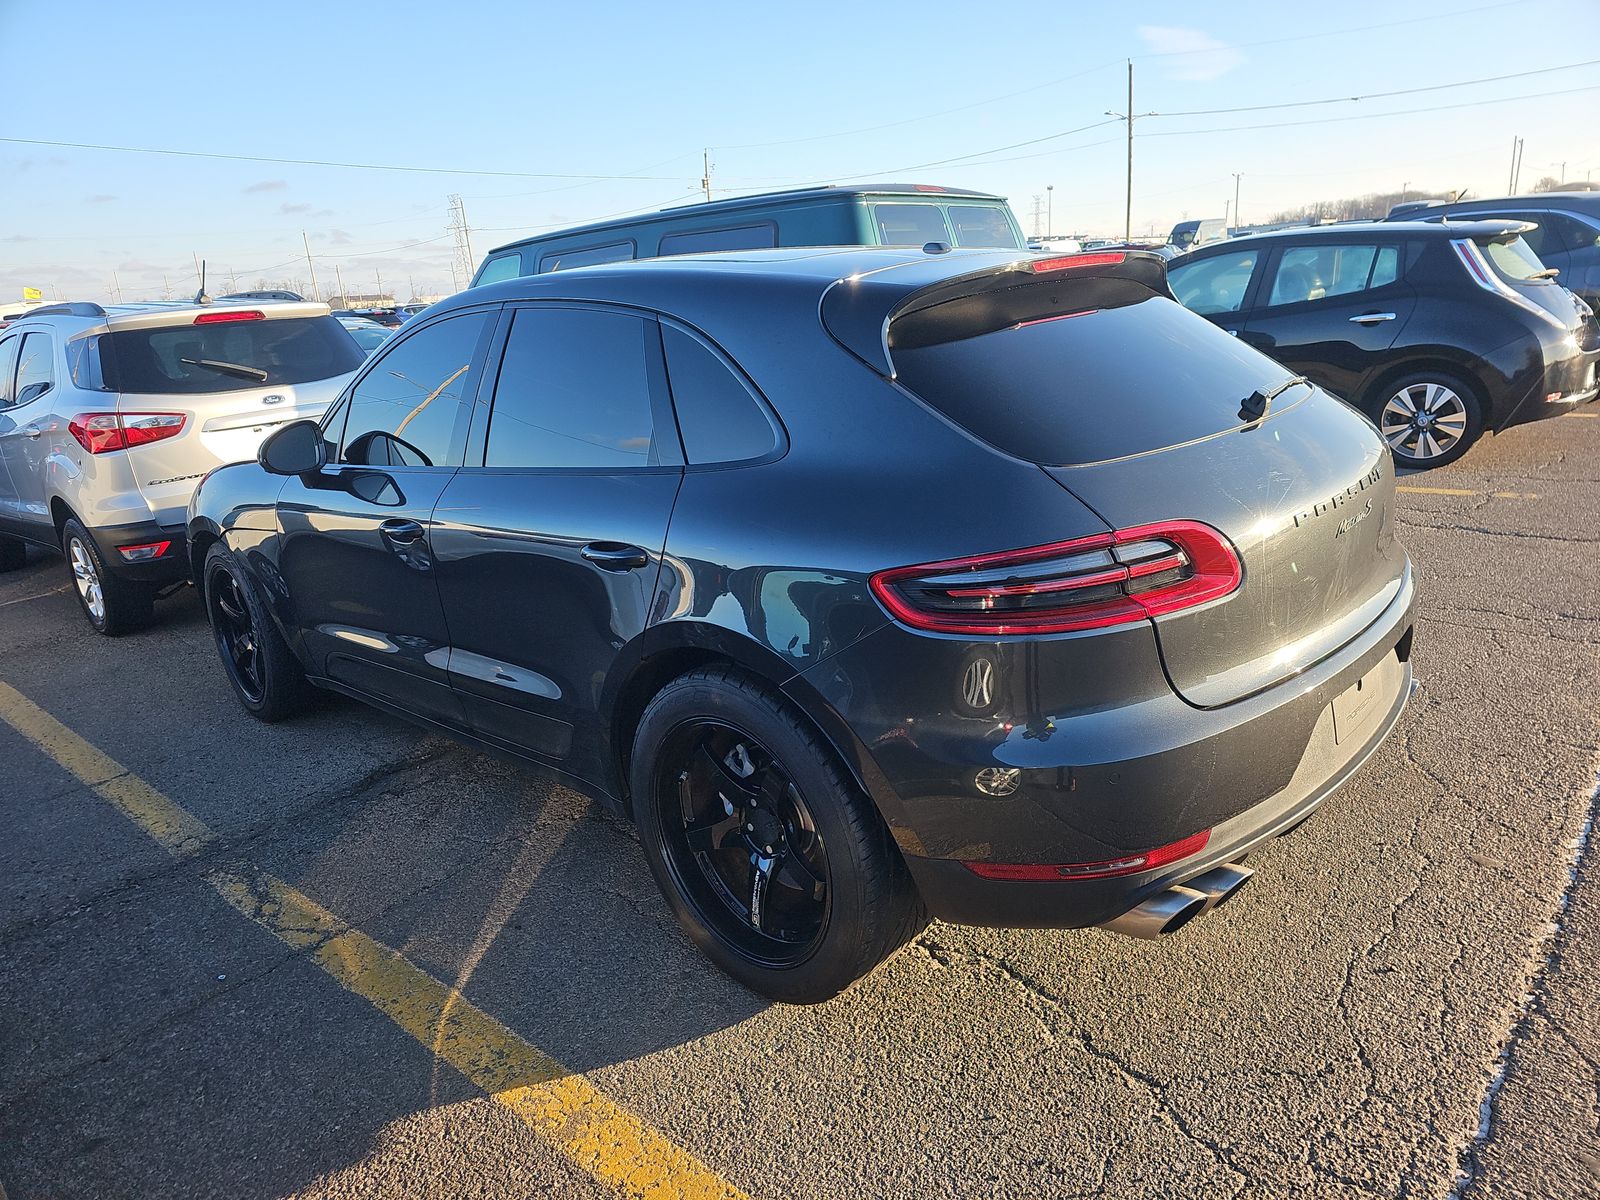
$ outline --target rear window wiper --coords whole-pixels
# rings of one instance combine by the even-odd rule
[[[188,365],[196,365],[224,373],[263,382],[268,380],[269,374],[266,370],[246,365],[217,360],[182,357],[178,361]]]
[[[1555,279],[1560,273],[1560,268],[1547,268],[1541,271],[1536,272],[1528,276],[1529,279]]]
[[[1264,418],[1273,399],[1290,388],[1299,385],[1311,386],[1310,380],[1302,375],[1290,378],[1267,390],[1258,389],[1245,399],[1241,404],[1238,416],[1241,421],[1255,422]]]

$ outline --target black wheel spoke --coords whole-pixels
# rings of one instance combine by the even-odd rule
[[[753,858],[751,875],[749,909],[749,923],[758,932],[764,932],[767,916],[767,901],[775,866],[775,859],[768,857]]]
[[[218,604],[224,614],[237,625],[242,627],[248,624],[248,616],[238,602],[236,588],[231,583],[228,589],[218,593]]]
[[[726,848],[740,829],[741,821],[737,812],[688,824],[684,830],[685,838],[690,849],[700,853],[705,853]]]
[[[710,783],[716,794],[719,806],[730,805],[734,808],[747,807],[755,797],[749,782],[736,776],[703,742],[696,755],[701,768],[709,773]]]
[[[807,900],[820,903],[825,894],[825,882],[799,852],[791,847],[779,852],[774,878],[779,885],[799,893]]]

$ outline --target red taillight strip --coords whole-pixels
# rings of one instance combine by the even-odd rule
[[[876,572],[868,581],[873,594],[894,618],[911,627],[932,632],[994,636],[1085,631],[1131,623],[1200,605],[1234,592],[1243,578],[1238,556],[1224,535],[1210,526],[1191,520],[1171,520],[1025,549],[953,559]],[[1030,611],[942,611],[918,606],[899,588],[930,576],[1024,565],[1158,538],[1176,545],[1179,552],[1063,579],[940,589],[953,599],[1003,598],[1041,594],[1061,594],[1062,602],[1053,608]],[[1072,592],[1123,583],[1187,565],[1194,571],[1187,579],[1145,591],[1072,604]]]
[[[186,425],[187,415],[182,413],[156,412],[122,413],[108,412],[78,413],[69,421],[68,431],[91,455],[126,449],[177,436]]]
[[[1061,257],[1030,260],[1029,269],[1036,274],[1064,270],[1123,264],[1126,258],[1125,252],[1101,252],[1097,253],[1083,253]]]
[[[1100,310],[1083,310],[1027,320],[1018,322],[1013,328],[1018,329],[1094,314]]]
[[[1134,874],[1163,866],[1197,854],[1208,845],[1212,830],[1207,829],[1179,841],[1161,847],[1115,859],[1096,862],[1065,864],[1014,864],[964,861],[963,866],[983,878],[1001,881],[1066,881],[1098,879]]]
[[[265,320],[265,313],[257,310],[233,310],[203,313],[198,315],[194,318],[193,324],[198,325],[244,321]]]

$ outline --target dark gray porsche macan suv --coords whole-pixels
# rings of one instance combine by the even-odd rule
[[[264,445],[259,462],[214,470],[192,502],[189,547],[225,667],[245,708],[269,721],[292,713],[311,681],[566,774],[637,823],[648,861],[679,920],[711,959],[755,990],[790,1002],[825,999],[869,971],[934,917],[969,923],[1168,932],[1227,899],[1249,876],[1245,854],[1298,823],[1365,760],[1393,726],[1409,692],[1414,580],[1396,536],[1391,457],[1367,420],[1173,301],[1159,258],[1123,252],[1051,258],[937,248],[756,251],[595,267],[477,287],[431,308],[380,349],[321,423],[287,426]]]

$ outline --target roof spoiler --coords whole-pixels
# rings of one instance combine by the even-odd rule
[[[98,304],[91,302],[67,302],[43,306],[31,309],[15,319],[19,320],[39,316],[70,316],[95,318],[108,316],[106,310]]]
[[[1170,298],[1164,258],[1150,252],[1115,250],[1061,256],[1044,254],[936,280],[919,287],[912,267],[889,268],[832,283],[820,302],[823,325],[835,340],[879,374],[892,379],[895,374],[890,345],[890,325],[915,314],[927,314],[910,340],[896,338],[902,345],[921,344],[998,329],[1027,317],[1021,313],[1059,300],[1062,287],[1071,287],[1075,294],[1067,304],[1077,304],[1081,288],[1089,306],[1110,307],[1155,294]],[[974,301],[950,322],[932,311],[958,301]],[[953,320],[962,326],[959,332],[952,331]]]

